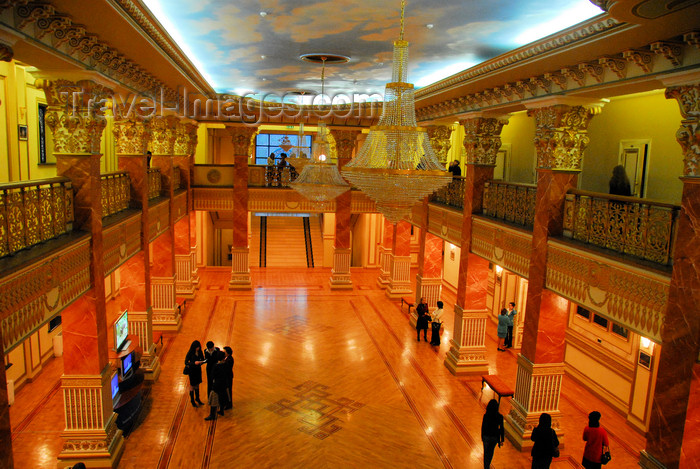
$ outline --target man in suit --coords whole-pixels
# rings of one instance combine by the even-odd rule
[[[204,355],[206,362],[207,386],[207,395],[208,397],[213,389],[214,371],[217,360],[215,360],[215,352],[219,352],[219,348],[214,346],[213,340],[206,343],[206,348],[204,351]]]

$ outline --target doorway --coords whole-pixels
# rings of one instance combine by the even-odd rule
[[[647,172],[650,140],[620,140],[620,151],[618,163],[624,166],[628,177],[630,181],[632,196],[642,198],[645,196],[646,185],[647,181]]]

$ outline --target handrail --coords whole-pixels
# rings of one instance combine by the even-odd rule
[[[162,185],[161,173],[159,168],[150,168],[147,170],[148,188],[148,200],[150,200],[158,197],[161,195]]]
[[[564,212],[564,236],[579,241],[643,259],[663,265],[672,265],[675,237],[680,207],[676,205],[632,197],[619,196],[571,189],[566,196]]]
[[[459,209],[463,209],[465,189],[464,191],[465,178],[461,176],[454,177],[448,184],[439,189],[429,197],[429,202],[438,203]]]
[[[507,221],[531,229],[534,224],[535,206],[537,186],[532,184],[514,183],[494,180],[485,183],[484,189],[482,213],[486,216]]]
[[[73,192],[71,180],[65,177],[57,177],[48,179],[0,184],[0,257],[4,257],[72,231],[74,218],[73,203]]]

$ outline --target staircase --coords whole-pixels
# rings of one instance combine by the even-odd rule
[[[306,250],[305,246],[304,225],[302,217],[278,216],[267,217],[267,259],[266,266],[273,267],[307,267]]]

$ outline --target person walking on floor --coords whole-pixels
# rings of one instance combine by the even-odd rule
[[[491,399],[487,405],[485,413],[482,420],[481,434],[484,450],[484,469],[489,469],[493,458],[496,445],[500,448],[504,441],[505,432],[504,429],[504,420],[502,415],[499,411],[499,404],[497,400]]]
[[[532,461],[531,469],[549,469],[553,458],[559,456],[558,449],[559,441],[555,431],[551,427],[552,420],[550,414],[546,413],[542,413],[539,418],[539,422],[538,426],[534,428],[531,435],[531,439],[534,443],[531,451]]]
[[[427,334],[428,324],[430,321],[430,316],[428,310],[427,300],[421,297],[420,302],[416,308],[417,315],[418,315],[416,323],[417,337],[417,341],[420,341],[420,333],[422,329],[423,331],[424,339],[427,343]]]
[[[226,405],[224,406],[224,410],[232,408],[232,383],[234,375],[233,371],[234,361],[232,354],[232,348],[228,346],[224,346],[225,356],[224,361],[226,373],[225,382],[225,387]]]
[[[203,406],[203,402],[200,400],[199,387],[202,381],[202,377],[201,366],[204,362],[204,357],[201,348],[201,343],[197,340],[193,341],[185,358],[185,365],[189,379],[189,393],[192,406],[196,408],[198,404]]]
[[[440,331],[442,323],[443,309],[444,303],[441,301],[437,301],[437,309],[433,312],[432,321],[432,331],[430,344],[434,346],[440,346]]]
[[[507,334],[508,322],[507,309],[503,308],[500,313],[498,317],[497,336],[498,337],[497,348],[498,351],[505,351],[505,339]]]
[[[583,455],[582,464],[585,469],[601,469],[602,464],[601,459],[604,452],[608,451],[609,445],[608,436],[606,430],[600,426],[601,413],[594,411],[589,414],[589,423],[585,428],[583,434],[583,439],[586,443]]]
[[[513,334],[514,320],[517,313],[514,302],[509,302],[508,307],[508,321],[507,333],[505,343],[505,348],[512,348],[513,344]]]

